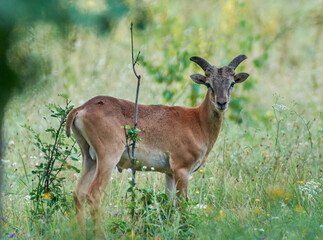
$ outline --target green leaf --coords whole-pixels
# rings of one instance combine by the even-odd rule
[[[66,94],[58,94],[58,96],[60,96],[67,100],[69,99],[69,96]]]

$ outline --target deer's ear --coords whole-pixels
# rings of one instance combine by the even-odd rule
[[[234,76],[235,83],[241,83],[245,81],[249,76],[249,74],[247,73],[242,72],[237,74]]]
[[[206,77],[200,74],[194,74],[190,75],[191,79],[196,83],[198,84],[202,84],[204,85],[206,84],[205,80],[206,82]]]

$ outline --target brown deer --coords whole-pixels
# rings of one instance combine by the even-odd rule
[[[223,120],[224,112],[228,107],[231,90],[236,83],[240,83],[246,80],[250,74],[244,73],[235,74],[236,67],[248,57],[244,55],[239,55],[230,62],[228,66],[224,66],[220,68],[213,66],[201,57],[191,57],[190,60],[198,64],[204,71],[206,75],[194,74],[190,76],[195,83],[205,85],[208,89],[206,96],[200,106],[192,108],[144,105],[138,105],[138,127],[141,131],[138,136],[142,139],[135,151],[135,157],[140,162],[140,166],[146,166],[148,170],[152,168],[161,173],[165,173],[166,179],[166,192],[173,197],[176,188],[178,196],[187,197],[188,181],[190,174],[198,170],[205,161],[214,144],[218,137]],[[85,232],[84,205],[86,200],[89,205],[91,214],[95,227],[99,228],[100,213],[99,209],[101,196],[107,186],[113,170],[117,166],[119,170],[132,167],[126,149],[126,142],[124,130],[120,126],[132,124],[136,104],[132,102],[107,96],[98,96],[91,99],[79,107],[71,111],[67,119],[66,133],[69,137],[71,127],[82,153],[83,167],[80,179],[74,191],[74,198],[77,218],[83,232]]]

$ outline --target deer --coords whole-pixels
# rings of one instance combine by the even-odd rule
[[[199,169],[205,162],[219,135],[225,112],[229,105],[231,91],[236,83],[242,83],[249,77],[248,73],[243,72],[236,74],[235,70],[239,64],[247,58],[245,55],[238,55],[228,65],[218,68],[201,57],[195,56],[189,58],[203,69],[205,75],[193,74],[189,77],[197,84],[205,85],[208,90],[200,106],[190,108],[178,106],[150,105],[138,105],[138,127],[140,131],[139,135],[141,140],[135,150],[135,158],[140,162],[136,166],[138,170],[142,170],[141,166],[146,166],[146,170],[152,169],[165,174],[165,191],[171,197],[176,196],[187,199],[188,180],[191,174]],[[89,100],[79,107],[74,109],[69,113],[66,123],[66,135],[70,137],[71,129],[80,148],[82,156],[82,170],[81,175],[73,194],[77,220],[81,228],[82,233],[85,234],[84,204],[88,203],[94,227],[98,226],[101,218],[100,211],[100,199],[111,177],[113,170],[117,167],[119,171],[132,167],[126,148],[126,137],[122,126],[131,125],[135,111],[135,103],[129,101],[108,96],[98,96]],[[101,231],[99,226],[96,230]]]

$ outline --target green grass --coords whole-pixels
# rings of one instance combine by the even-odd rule
[[[233,104],[228,111],[219,137],[205,164],[201,170],[192,175],[189,184],[189,195],[188,212],[184,213],[166,204],[155,201],[148,206],[141,198],[149,196],[155,197],[164,192],[164,175],[157,173],[137,173],[138,188],[151,191],[150,195],[138,193],[138,215],[133,236],[129,235],[131,227],[131,217],[126,208],[130,203],[130,198],[125,196],[130,173],[125,171],[121,174],[115,170],[102,201],[103,220],[105,231],[111,239],[155,239],[257,239],[323,239],[322,207],[323,109],[322,54],[316,54],[323,51],[321,40],[316,44],[316,39],[322,37],[322,25],[312,20],[321,13],[322,5],[319,1],[296,3],[289,1],[271,1],[262,5],[257,1],[243,1],[240,5],[235,1],[203,2],[197,1],[187,4],[164,1],[151,4],[144,2],[149,12],[146,29],[135,31],[135,48],[139,49],[147,60],[157,64],[171,64],[179,50],[185,49],[192,55],[201,55],[216,64],[226,63],[237,54],[246,53],[249,57],[242,65],[241,70],[250,73],[254,86],[235,88],[232,100],[245,98],[238,103],[242,110],[237,110]],[[22,126],[28,124],[45,137],[44,130],[55,123],[48,118],[49,114],[44,105],[50,103],[65,104],[56,94],[65,93],[69,95],[74,105],[78,106],[91,97],[102,94],[131,100],[135,99],[136,80],[130,67],[131,61],[129,23],[131,18],[140,16],[133,5],[128,17],[123,19],[110,35],[98,37],[95,32],[88,29],[75,29],[66,40],[57,36],[55,29],[49,25],[36,25],[33,37],[21,39],[12,51],[21,54],[39,54],[43,60],[39,83],[13,99],[7,107],[5,122],[5,154],[3,158],[5,168],[3,202],[5,223],[1,220],[4,240],[14,231],[22,239],[82,239],[76,221],[71,193],[80,175],[69,170],[62,174],[67,178],[65,186],[71,211],[64,215],[58,212],[48,223],[42,219],[31,221],[29,193],[33,187],[32,170],[42,159],[29,134]],[[143,76],[139,99],[140,103],[149,104],[165,103],[162,92],[166,89],[176,89],[176,105],[190,106],[191,98],[189,74],[201,71],[191,66],[181,72],[184,81],[158,84],[142,65],[136,70]],[[258,34],[262,35],[260,40],[253,43],[251,50],[244,41]],[[268,58],[260,68],[254,62],[267,51]],[[87,214],[88,238],[92,237],[92,221]],[[206,89],[199,89],[197,102],[201,102]],[[170,60],[162,58],[166,48],[170,49]],[[270,41],[272,45],[266,51],[266,46]],[[240,26],[243,19],[246,27]],[[81,161],[76,165],[81,169]],[[180,43],[177,47],[172,41]]]

